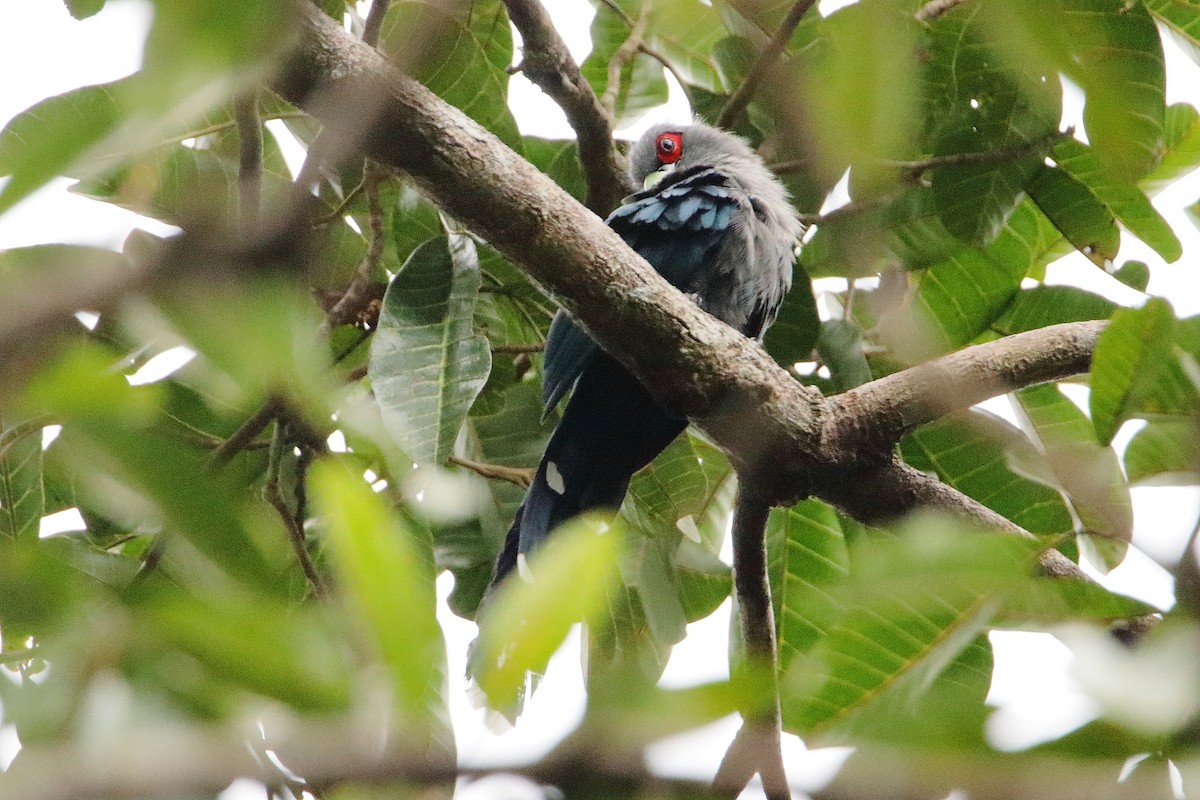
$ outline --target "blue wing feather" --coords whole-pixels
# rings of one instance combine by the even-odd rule
[[[732,223],[737,202],[725,176],[713,168],[699,167],[670,176],[656,187],[633,195],[605,220],[624,240],[673,285],[687,292]],[[552,323],[546,344],[543,379],[543,397],[546,410],[553,409],[572,387],[599,348],[584,331],[561,311]]]
[[[547,413],[554,408],[570,389],[584,369],[598,347],[586,332],[581,328],[564,312],[559,310],[553,319],[546,342],[543,375],[543,403]]]

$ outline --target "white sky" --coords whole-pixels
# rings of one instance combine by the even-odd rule
[[[19,24],[0,25],[0,75],[21,75],[0,87],[0,125],[40,99],[81,86],[120,78],[137,69],[152,7],[144,0],[111,0],[101,14],[83,22],[72,21],[61,2],[25,3]],[[584,700],[576,636],[561,649],[514,731],[498,736],[489,730],[461,684],[466,644],[474,635],[474,625],[451,615],[441,603],[441,620],[448,639],[452,712],[462,762],[470,764],[496,764],[537,758],[574,727],[582,714]],[[1096,715],[1098,706],[1070,679],[1071,652],[1056,639],[1040,634],[996,633],[997,670],[990,702],[1000,707],[991,720],[991,731],[998,746],[1018,747],[1060,734]],[[168,228],[109,205],[69,195],[66,180],[53,183],[0,218],[0,249],[49,242],[87,243],[116,249],[134,225],[165,233]],[[1134,489],[1136,547],[1125,564],[1103,579],[1106,585],[1167,608],[1173,601],[1169,577],[1148,555],[1167,563],[1177,560],[1200,505],[1200,489],[1138,488]],[[1170,298],[1180,316],[1200,314],[1200,283],[1194,258],[1200,251],[1200,235],[1181,210],[1200,198],[1200,174],[1193,175],[1154,200],[1185,244],[1185,259],[1168,266],[1132,237],[1124,237],[1119,262],[1134,257],[1152,265],[1151,293]],[[676,648],[662,683],[682,687],[725,677],[729,603],[710,618],[689,627],[689,637]],[[659,744],[646,754],[651,767],[666,774],[710,778],[738,724],[731,718],[703,730]],[[509,88],[522,132],[553,136],[571,135],[560,110],[518,74]],[[1047,282],[1076,284],[1126,304],[1139,304],[1145,297],[1117,283],[1077,254],[1051,266]],[[816,788],[835,771],[845,754],[840,750],[806,752],[798,739],[787,737],[789,775],[797,788]],[[547,5],[579,62],[590,48],[586,28],[592,14],[586,0],[555,0]],[[1168,47],[1168,102],[1200,99],[1200,70],[1174,47]],[[459,798],[542,797],[540,791],[515,779],[500,777],[460,788]],[[654,119],[688,117],[680,91],[674,90],[670,107],[647,117],[640,126],[620,133],[632,136]],[[224,793],[223,800],[261,800],[262,788],[241,780]],[[16,746],[12,726],[0,727],[0,763],[8,763]],[[1086,409],[1086,388],[1067,387],[1072,398]],[[985,407],[1012,419],[1003,397]],[[453,584],[448,574],[439,579],[439,595],[444,599]],[[1138,425],[1131,422],[1117,439],[1121,448]],[[1078,124],[1078,101],[1064,122]],[[820,7],[827,14],[835,4],[827,0]]]

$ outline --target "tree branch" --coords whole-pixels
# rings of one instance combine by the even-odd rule
[[[627,161],[613,141],[613,120],[581,73],[565,44],[555,29],[548,13],[539,0],[504,0],[510,19],[521,34],[523,46],[522,72],[561,107],[577,137],[579,158],[586,184],[586,206],[602,217],[619,204],[622,198],[633,190],[627,175]]]
[[[364,43],[373,47],[377,45],[383,22],[390,4],[390,0],[372,0],[364,26],[362,37]]]
[[[607,68],[607,80],[604,94],[600,99],[601,104],[610,116],[614,113],[616,101],[619,92],[621,81],[621,72],[626,64],[640,52],[648,20],[648,9],[646,4],[640,8],[638,16],[631,27],[629,35],[613,54]]]
[[[779,27],[753,65],[743,81],[729,98],[718,117],[717,126],[728,128],[746,108],[763,79],[782,53],[804,14],[815,4],[816,0],[798,0],[793,5]]]
[[[532,481],[535,470],[518,468],[476,461],[452,455],[448,462],[472,471],[484,478],[507,481],[527,490]]]
[[[235,114],[239,143],[238,206],[239,220],[244,230],[250,230],[257,221],[260,213],[263,164],[263,142],[262,123],[259,116],[257,90],[240,95],[235,101]]]
[[[732,524],[734,585],[747,664],[755,677],[762,675],[769,695],[767,704],[743,711],[744,723],[723,759],[714,781],[714,787],[736,796],[756,772],[761,776],[768,800],[787,800],[790,796],[780,748],[781,718],[778,688],[778,659],[775,626],[766,558],[765,531],[770,509],[770,501],[758,494],[757,487],[763,483],[752,475],[741,475]]]
[[[883,453],[916,427],[1014,389],[1088,372],[1096,341],[1107,322],[1091,321],[1055,325],[1017,334],[955,352],[938,359],[867,383],[830,399],[824,444],[831,459],[853,462],[863,450]]]
[[[881,524],[893,521],[913,511],[924,508],[938,510],[975,522],[988,529],[1032,539],[1036,537],[1011,521],[934,477],[909,466],[895,457],[877,467],[835,477],[831,475],[820,481],[815,488],[816,495],[866,524]],[[1078,566],[1052,547],[1039,556],[1039,567],[1044,575],[1086,581],[1091,580]]]

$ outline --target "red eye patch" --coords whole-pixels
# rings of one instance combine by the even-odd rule
[[[658,135],[656,139],[656,153],[659,161],[664,164],[675,164],[682,156],[683,152],[682,134],[678,132],[667,132]]]

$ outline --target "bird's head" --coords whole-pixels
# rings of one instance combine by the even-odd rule
[[[741,137],[699,122],[688,125],[666,123],[652,127],[635,143],[630,153],[630,171],[635,185],[649,188],[668,173],[698,166],[725,168],[751,165],[762,170],[761,161]]]

